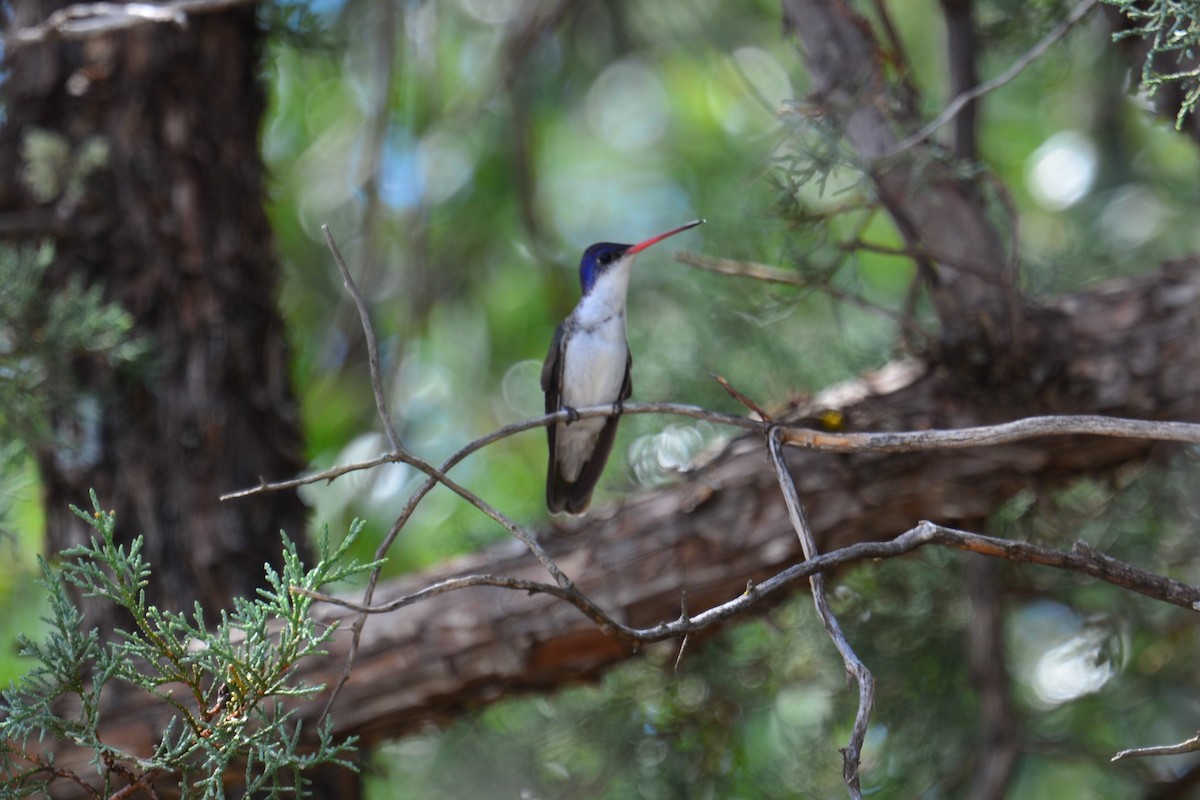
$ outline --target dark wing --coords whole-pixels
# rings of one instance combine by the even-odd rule
[[[591,457],[583,466],[579,476],[574,484],[563,484],[569,494],[566,498],[565,508],[569,513],[578,515],[584,513],[590,504],[593,492],[603,471],[612,449],[620,416],[610,416],[598,435],[595,447]],[[620,397],[621,402],[627,399],[632,395],[631,369],[631,352],[627,350],[627,361],[625,375]]]
[[[545,395],[545,413],[549,414],[560,410],[560,395],[563,360],[562,356],[565,322],[557,327],[544,363],[541,375],[541,386]],[[556,455],[556,422],[546,426],[548,441],[548,458],[546,500],[548,508],[552,513],[558,513],[565,509],[569,487],[559,478]]]

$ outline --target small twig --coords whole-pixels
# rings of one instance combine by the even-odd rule
[[[489,586],[514,590],[531,594],[545,594],[565,601],[575,606],[606,632],[631,641],[638,637],[626,635],[629,630],[612,619],[588,598],[573,587],[564,587],[522,578],[484,574],[472,574],[442,580],[416,591],[379,605],[370,605],[295,586],[289,587],[292,593],[364,614],[376,614],[389,613],[451,591],[480,586]]]
[[[843,661],[847,673],[854,678],[859,688],[859,704],[848,745],[843,751],[843,777],[852,800],[861,800],[859,769],[862,749],[874,703],[874,678],[870,671],[853,650],[828,602],[825,591],[823,573],[817,572],[809,577],[815,606],[824,625]],[[818,557],[816,543],[782,452],[780,428],[774,427],[767,435],[768,448],[787,507],[790,520],[799,539],[807,562]]]
[[[19,758],[30,763],[35,770],[48,773],[55,778],[67,780],[78,786],[87,796],[96,800],[100,800],[101,796],[98,790],[74,772],[70,770],[57,767],[40,755],[29,753],[21,747],[14,747],[10,751]]]
[[[1200,732],[1192,738],[1174,745],[1154,746],[1127,749],[1119,752],[1110,759],[1111,763],[1127,758],[1184,754],[1200,750]]]
[[[737,389],[724,377],[716,373],[710,373],[710,376],[729,393],[732,397],[765,422],[773,422],[773,417],[746,395]]]
[[[791,286],[822,293],[836,300],[850,303],[870,312],[886,317],[903,326],[908,322],[899,314],[886,307],[872,302],[854,293],[843,290],[827,281],[814,281],[801,274],[765,264],[722,258],[709,258],[684,251],[675,253],[675,260],[693,268],[734,277],[744,277],[767,283]],[[843,250],[848,256],[851,250]]]
[[[1001,74],[956,96],[936,118],[896,145],[881,158],[885,159],[898,155],[923,141],[952,120],[972,101],[1007,84],[1013,80],[1098,5],[1096,0],[1083,0],[1060,23]]]
[[[352,277],[328,226],[323,224],[321,229],[343,279],[344,283],[358,310],[367,346],[369,371],[377,410],[393,451],[382,459],[401,462],[417,468],[431,479],[447,487],[501,525],[529,548],[559,585],[565,588],[571,585],[567,577],[530,534],[514,521],[450,478],[442,471],[404,448],[391,418],[383,388],[376,339],[370,319],[369,309]],[[381,547],[376,558],[382,558],[394,538],[394,533]],[[376,582],[372,580],[367,590],[367,602]],[[374,578],[379,572],[378,567],[373,573]]]
[[[155,768],[147,771],[125,787],[110,796],[108,800],[121,800],[134,797],[145,791],[153,800],[157,800],[158,795],[152,783],[163,770]]]
[[[680,643],[678,653],[674,663],[674,672],[678,672],[685,651],[689,642],[689,635],[685,634]],[[689,619],[686,590],[681,593],[681,598],[680,602],[681,606],[680,620],[686,624]]]
[[[263,481],[256,487],[231,492],[221,495],[219,499],[223,501],[239,499],[265,491],[274,491],[287,490],[314,483],[323,482],[331,482],[336,478],[351,472],[366,470],[388,463],[395,463],[398,459],[390,453],[385,453],[373,459],[336,466],[320,472],[292,479],[270,483]]]
[[[356,307],[364,333],[368,354],[369,371],[378,414],[382,422],[393,452],[401,453],[405,452],[388,410],[382,384],[382,377],[380,372],[376,337],[370,319],[369,309],[350,273],[346,263],[327,224],[322,224],[321,229],[329,249],[333,256],[346,288]]]

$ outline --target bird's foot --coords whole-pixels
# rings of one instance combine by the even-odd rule
[[[564,405],[561,410],[566,411],[567,417],[565,424],[569,425],[579,420],[580,416],[578,410],[573,407]]]
[[[623,400],[619,400],[612,404],[612,408],[611,415],[615,417],[616,416],[620,416],[623,412]]]

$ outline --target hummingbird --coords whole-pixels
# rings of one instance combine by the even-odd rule
[[[698,219],[635,244],[597,243],[584,250],[579,269],[582,296],[574,310],[556,329],[540,376],[547,414],[566,409],[569,420],[547,425],[549,450],[546,499],[550,513],[584,514],[614,443],[620,403],[632,396],[631,357],[626,334],[627,289],[633,263],[640,252],[667,238],[706,222]],[[578,419],[576,408],[613,404],[613,416]]]

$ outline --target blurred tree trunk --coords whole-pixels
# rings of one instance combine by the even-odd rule
[[[137,334],[149,340],[153,356],[142,374],[120,374],[81,355],[74,363],[72,406],[54,410],[53,440],[38,444],[36,457],[45,492],[49,551],[53,553],[83,541],[92,531],[68,510],[68,503],[87,507],[88,490],[94,487],[104,508],[116,511],[123,536],[143,535],[155,578],[149,588],[155,605],[188,610],[197,600],[210,615],[261,584],[264,564],[280,561],[280,529],[297,538],[304,534],[305,510],[294,492],[223,505],[218,495],[268,476],[293,474],[303,466],[302,437],[288,372],[284,326],[276,306],[278,271],[264,207],[264,172],[257,141],[264,108],[260,55],[263,38],[252,5],[190,18],[186,30],[167,24],[145,25],[76,42],[56,41],[7,47],[3,93],[7,119],[0,133],[0,211],[8,240],[52,239],[57,250],[44,287],[47,295],[69,280],[99,286],[136,319]],[[39,156],[37,141],[64,145],[55,191],[26,179]],[[15,0],[12,30],[36,25],[65,4],[57,0]],[[89,619],[107,629],[115,622],[103,608],[88,607]],[[91,170],[82,167],[84,151],[94,159]]]

